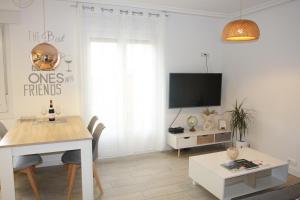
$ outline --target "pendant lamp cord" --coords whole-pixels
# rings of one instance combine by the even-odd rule
[[[170,125],[169,128],[171,128],[174,123],[179,116],[182,110],[182,108],[180,108],[176,116]]]
[[[242,19],[242,6],[243,8],[242,4],[243,4],[242,0],[240,0],[240,19]]]
[[[205,56],[206,63],[206,67],[207,73],[209,72],[208,67],[208,55]]]
[[[208,64],[208,58],[209,54],[207,53],[201,53],[201,56],[204,57],[205,57],[205,61],[206,73],[210,72],[209,71]]]
[[[43,9],[42,7],[43,15],[43,29],[45,35],[46,32],[46,21],[45,6],[45,0],[42,0],[42,5]]]

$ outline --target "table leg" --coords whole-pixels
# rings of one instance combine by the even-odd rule
[[[180,149],[178,149],[178,159],[180,156]]]
[[[92,154],[92,141],[90,140],[84,140],[86,141],[82,141],[81,155],[81,159],[82,177],[82,196],[83,200],[90,200],[94,199],[93,188],[93,173],[92,168],[93,170],[92,163],[93,165]]]
[[[1,162],[0,169],[1,189],[1,194],[2,200],[15,200],[15,192],[14,177],[13,166],[12,153],[10,148],[0,148],[0,158]]]

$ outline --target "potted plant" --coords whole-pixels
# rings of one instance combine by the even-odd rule
[[[248,125],[251,119],[251,115],[248,109],[243,108],[243,103],[245,102],[238,103],[236,100],[236,102],[233,109],[227,112],[231,113],[230,125],[232,133],[232,137],[236,136],[236,147],[239,148],[244,148],[248,146],[247,142],[244,139],[248,130]]]

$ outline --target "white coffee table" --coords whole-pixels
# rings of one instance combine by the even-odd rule
[[[288,163],[277,159],[257,151],[249,148],[245,148],[240,151],[239,159],[246,159],[250,161],[262,161],[263,165],[255,169],[238,171],[234,172],[228,170],[220,165],[229,161],[226,151],[190,157],[189,160],[189,175],[193,180],[193,184],[199,184],[220,199],[224,200],[228,200],[232,198],[252,193],[270,188],[284,184],[287,180],[288,174]]]

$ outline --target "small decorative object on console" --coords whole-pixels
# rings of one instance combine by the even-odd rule
[[[221,118],[218,122],[220,123],[218,123],[219,127],[218,126],[219,130],[226,130],[227,126],[226,125],[226,121],[225,120],[221,120]]]
[[[168,130],[170,133],[175,134],[183,133],[184,132],[184,128],[180,127],[176,127],[174,128],[170,127]]]
[[[196,131],[195,126],[197,126],[198,122],[197,118],[194,116],[189,116],[187,119],[187,123],[190,128],[190,129],[191,132],[195,132]]]
[[[207,109],[202,113],[202,116],[204,120],[203,126],[203,130],[214,130],[215,128],[215,117],[214,119],[216,112],[214,110],[210,111],[211,110]]]

